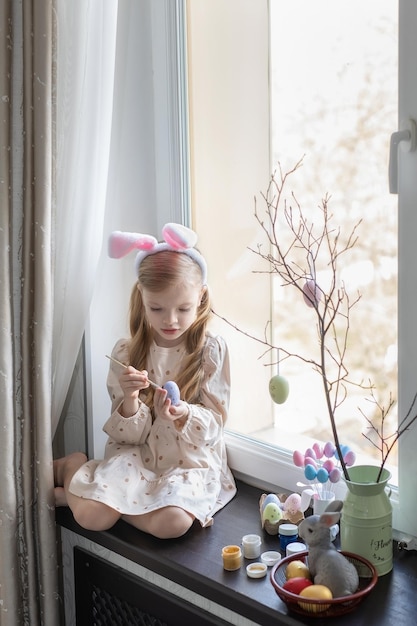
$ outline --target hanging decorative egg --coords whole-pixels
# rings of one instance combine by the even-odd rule
[[[320,301],[321,297],[321,291],[317,284],[314,280],[310,279],[306,281],[306,282],[303,288],[303,298],[306,305],[310,307],[316,307]]]
[[[283,404],[287,400],[289,393],[289,385],[287,380],[283,377],[278,374],[273,376],[270,380],[269,385],[269,392],[272,399],[275,403],[279,404]]]

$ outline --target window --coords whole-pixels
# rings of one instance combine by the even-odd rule
[[[390,371],[389,388],[396,397],[396,229],[397,197],[388,195],[387,169],[389,136],[397,127],[396,94],[397,8],[393,2],[341,2],[336,7],[328,0],[286,2],[282,0],[211,1],[195,0],[188,4],[188,43],[191,183],[193,222],[200,236],[200,246],[208,259],[215,311],[232,325],[218,318],[214,328],[227,339],[231,349],[234,392],[229,426],[228,443],[231,465],[252,480],[295,489],[300,476],[291,461],[292,449],[301,448],[323,420],[323,439],[331,438],[327,416],[317,412],[314,428],[299,431],[300,417],[319,401],[315,391],[322,383],[307,374],[290,378],[293,398],[308,397],[305,404],[274,407],[267,390],[272,370],[262,358],[264,347],[233,328],[233,323],[250,335],[262,338],[271,329],[264,324],[275,317],[280,321],[274,328],[290,337],[296,315],[292,298],[273,287],[270,275],[252,273],[260,268],[259,261],[248,249],[260,240],[254,215],[254,196],[267,189],[269,178],[279,159],[288,170],[306,152],[305,164],[290,183],[302,205],[318,204],[327,191],[333,198],[331,208],[349,206],[346,217],[352,223],[373,214],[374,221],[384,225],[378,237],[369,221],[359,235],[362,240],[351,270],[354,278],[360,275],[360,287],[375,286],[376,294],[363,296],[356,310],[365,309],[370,325],[354,336],[358,349],[368,354],[373,347],[379,350],[369,375],[384,386],[386,379],[378,373]],[[410,216],[406,208],[400,225],[399,348],[399,369],[406,373],[408,361],[415,363],[416,346],[410,346],[410,293],[404,285],[415,285],[415,280],[407,274],[415,262],[412,242],[401,232]],[[313,56],[325,71],[339,74],[340,101],[333,109],[323,108],[329,93],[313,96],[311,102],[296,94],[298,106],[294,106],[294,86],[306,84],[312,73],[291,80],[298,59]],[[393,500],[395,527],[417,535],[417,530],[406,503],[411,487],[407,465],[412,459],[409,440],[417,441],[415,427],[405,443],[400,441],[398,498]],[[331,38],[330,13],[344,25],[341,33],[350,33],[351,50],[356,53],[336,67],[336,58],[345,43]],[[400,382],[399,415],[405,413],[415,392],[415,381]],[[357,45],[360,38],[370,46],[370,28],[375,26],[381,57],[374,59],[374,48]],[[405,50],[411,39],[406,27],[411,18],[403,17],[399,30]],[[351,91],[355,91],[360,116],[352,117]],[[404,0],[400,4],[400,17],[416,9]],[[339,136],[323,137],[323,129],[332,125]],[[359,437],[355,452],[366,450],[369,444]],[[377,330],[383,317],[388,317],[388,330]],[[329,30],[318,33],[314,24],[316,19]],[[365,166],[357,161],[362,143]],[[387,299],[382,303],[377,290],[383,288]],[[349,32],[347,9],[355,25]],[[352,412],[360,402],[355,402],[344,405]],[[310,52],[302,47],[309,36]],[[400,188],[399,203],[407,202]],[[315,87],[321,72],[313,73]],[[365,428],[356,424],[354,435]],[[358,63],[362,52],[367,64]],[[348,168],[348,186],[343,186]],[[402,258],[409,258],[405,268]],[[328,49],[320,44],[325,39]]]
[[[302,0],[212,0],[137,2],[125,0],[119,4],[113,134],[105,233],[117,228],[157,233],[164,222],[184,219],[188,202],[193,207],[192,222],[199,234],[199,245],[209,262],[209,278],[216,312],[252,335],[262,337],[274,311],[274,294],[269,275],[252,273],[260,264],[247,247],[256,245],[259,235],[254,218],[254,196],[265,190],[278,157],[285,167],[308,151],[297,145],[291,155],[287,146],[273,150],[271,140],[269,7],[285,8],[302,7]],[[285,432],[295,421],[290,411],[286,416],[269,399],[268,384],[273,369],[261,358],[263,347],[217,317],[214,329],[225,337],[232,353],[233,395],[227,438],[230,463],[235,472],[254,484],[295,490],[301,474],[292,461],[292,450],[304,446],[300,433],[292,431],[289,440]],[[384,197],[384,203],[392,203],[383,219],[389,219],[388,233],[398,213],[399,244],[398,265],[398,382],[399,414],[404,416],[416,391],[417,335],[414,330],[417,308],[415,233],[417,229],[417,214],[415,210],[417,154],[399,150],[399,195]],[[105,438],[101,431],[109,400],[102,390],[108,367],[103,355],[103,336],[107,346],[125,333],[126,305],[132,282],[131,258],[116,265],[107,259],[104,251],[91,313],[92,393],[92,414],[95,453],[99,458]],[[416,43],[412,26],[417,22],[417,4],[412,0],[399,0],[399,33],[386,29],[386,66],[396,62],[390,57],[400,34],[398,120],[417,118],[417,90],[412,66]],[[395,528],[417,537],[417,522],[413,505],[413,479],[416,469],[417,425],[399,442],[398,491],[393,499]],[[389,135],[398,129],[394,103],[383,120],[390,118],[382,133],[381,143],[368,152],[369,162],[384,182],[384,158],[388,169]],[[356,8],[358,28],[366,23],[368,6],[379,16],[386,0],[346,3]],[[338,204],[339,186],[330,180],[314,181],[312,200],[316,204],[327,190]],[[293,183],[301,184],[300,201],[304,198],[309,156]],[[104,329],[102,311],[108,309],[110,283],[121,290],[111,296],[114,311],[108,312]],[[292,324],[292,303],[279,303],[278,312]],[[325,162],[325,171],[332,173],[333,155],[323,149],[320,156]],[[286,57],[294,55],[301,37],[298,29],[292,47],[287,43]],[[327,7],[325,0],[311,0],[319,15]],[[381,109],[386,106],[387,85],[381,85]],[[281,431],[278,442],[271,437],[278,425]],[[373,301],[370,313],[379,316]],[[184,85],[185,65],[188,69],[188,82]],[[395,342],[390,338],[383,354]],[[292,396],[296,383],[290,378]],[[363,192],[362,181],[355,184]]]

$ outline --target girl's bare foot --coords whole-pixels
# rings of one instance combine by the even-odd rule
[[[63,487],[67,471],[69,469],[73,470],[73,473],[87,461],[87,458],[85,454],[79,452],[75,452],[59,459],[53,460],[54,479],[54,483],[55,487]]]
[[[65,487],[68,487],[70,481],[75,472],[87,461],[86,455],[82,453],[77,452],[58,459],[54,460],[53,464],[55,489],[54,490],[55,504],[57,507],[62,506],[68,506],[67,496]]]
[[[63,487],[55,487],[54,490],[55,506],[57,507],[64,506],[68,506],[65,491]]]

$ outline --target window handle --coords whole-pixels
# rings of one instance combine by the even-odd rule
[[[398,151],[400,143],[404,152],[414,152],[416,149],[416,124],[413,119],[409,119],[401,123],[400,129],[391,135],[389,157],[389,192],[393,194],[398,194]]]

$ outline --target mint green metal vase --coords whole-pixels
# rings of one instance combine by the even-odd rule
[[[384,468],[382,472],[380,481],[376,483],[379,467],[368,465],[349,467],[349,480],[345,480],[348,490],[343,505],[340,528],[341,549],[362,556],[374,565],[379,575],[384,575],[392,570],[393,562],[392,507],[387,490],[387,484],[391,477],[390,472]]]

